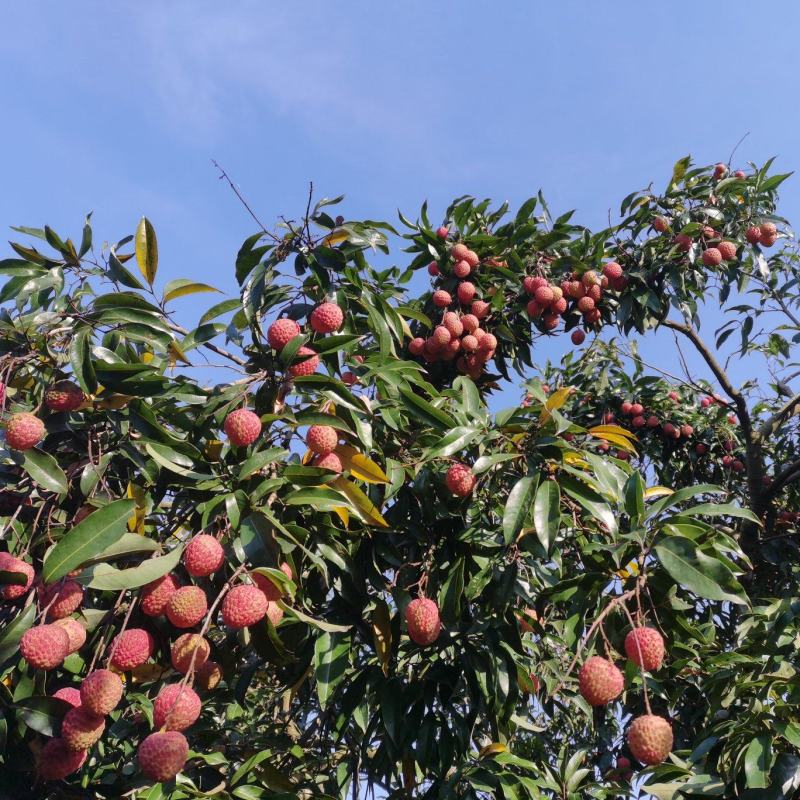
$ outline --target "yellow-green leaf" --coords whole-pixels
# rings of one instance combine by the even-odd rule
[[[646,489],[645,488],[644,495],[645,500],[672,495],[674,493],[673,490],[663,486],[654,486]]]
[[[343,477],[339,477],[333,482],[330,485],[342,493],[349,501],[352,507],[358,514],[366,524],[388,529],[389,525],[380,513],[378,509],[361,489]]]
[[[349,470],[352,476],[367,483],[384,484],[389,484],[389,479],[379,465],[367,457],[360,453],[355,448],[345,445],[340,445],[336,448],[336,452],[339,456],[345,469]]]
[[[156,235],[153,226],[146,217],[142,217],[135,234],[135,252],[137,263],[142,274],[151,286],[156,278],[158,263],[158,251]]]
[[[211,292],[220,293],[220,291],[214,287],[204,283],[197,282],[187,279],[177,279],[168,283],[164,290],[163,302],[167,302],[178,297],[184,296],[197,293],[206,293]]]

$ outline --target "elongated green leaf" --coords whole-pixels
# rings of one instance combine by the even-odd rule
[[[531,514],[539,476],[526,476],[519,479],[511,490],[506,501],[502,524],[505,544],[510,544],[515,541]]]
[[[747,786],[752,789],[765,789],[769,782],[769,771],[772,765],[771,740],[770,735],[760,735],[751,741],[745,753],[745,771]]]
[[[117,590],[136,588],[162,577],[176,567],[180,560],[184,548],[180,546],[163,556],[147,560],[134,567],[120,570],[107,563],[101,563],[89,568],[86,572],[89,579],[87,585],[91,588],[99,590]]]
[[[137,263],[142,274],[151,286],[155,280],[158,266],[158,251],[156,235],[153,226],[146,217],[142,217],[137,227],[135,238],[135,253]]]
[[[578,503],[595,519],[606,527],[612,533],[616,533],[618,526],[617,518],[608,504],[603,501],[601,496],[594,492],[588,487],[571,476],[565,475],[560,482],[561,488]]]
[[[277,604],[288,614],[311,626],[329,633],[340,633],[349,631],[352,626],[332,623],[322,620],[317,619],[306,614],[300,609],[289,605],[280,599]]]
[[[24,452],[22,463],[22,467],[30,476],[33,480],[43,488],[59,494],[66,494],[68,490],[68,485],[66,476],[59,466],[55,458],[39,449],[32,449]]]
[[[13,655],[18,652],[19,644],[23,634],[32,626],[35,620],[37,610],[36,603],[32,603],[25,608],[24,611],[11,621],[0,633],[0,666]]]
[[[72,708],[71,704],[59,698],[47,696],[31,696],[17,702],[14,706],[17,717],[25,723],[31,729],[50,737],[56,736],[58,734],[63,716]]]
[[[558,533],[559,525],[561,516],[560,507],[561,496],[558,484],[552,480],[546,480],[541,485],[536,494],[533,512],[533,516],[537,537],[545,550],[549,553]]]
[[[43,566],[42,576],[45,583],[52,583],[108,547],[126,532],[127,520],[132,515],[135,505],[133,500],[117,500],[102,508],[98,509],[67,533],[55,546],[46,557]]]
[[[426,423],[440,430],[450,430],[456,426],[455,421],[446,413],[410,390],[405,388],[400,388],[400,393],[405,402],[404,405],[411,414]]]
[[[703,494],[725,494],[724,490],[718,486],[710,484],[701,484],[693,486],[684,487],[675,491],[674,493],[659,500],[650,505],[646,515],[647,520],[678,504],[693,497]]]
[[[189,279],[177,279],[167,283],[164,289],[163,301],[166,303],[173,299],[180,297],[198,293],[220,293],[220,291],[214,287],[207,284],[193,281]]]
[[[316,685],[320,706],[324,709],[338,686],[344,678],[349,664],[350,636],[340,632],[323,632],[316,641],[314,651],[314,658]]]
[[[758,517],[750,510],[734,504],[722,504],[704,503],[681,511],[681,516],[727,516],[736,517],[759,523]]]
[[[82,390],[88,394],[93,394],[97,389],[97,381],[91,358],[91,328],[87,326],[78,330],[70,344],[69,351],[70,361],[74,375]]]
[[[445,435],[435,447],[428,451],[428,458],[446,457],[465,449],[480,433],[478,429],[464,426],[460,426],[455,428]]]
[[[252,454],[242,465],[239,472],[239,480],[244,480],[268,464],[272,463],[288,455],[288,451],[282,448],[275,447]]]
[[[645,486],[640,472],[634,472],[630,477],[626,483],[624,492],[625,498],[625,509],[633,525],[639,525],[644,513],[644,492]]]
[[[654,549],[661,563],[673,579],[698,597],[746,605],[747,601],[733,575],[724,564],[717,559],[707,555],[699,550],[692,541],[679,535],[660,539]],[[738,591],[728,591],[725,587],[738,587]]]

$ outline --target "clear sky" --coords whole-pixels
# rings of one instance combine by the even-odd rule
[[[192,276],[234,293],[232,266],[237,247],[255,228],[210,164],[216,158],[230,173],[267,223],[302,212],[310,179],[320,195],[347,194],[345,216],[394,219],[398,207],[413,215],[427,197],[436,216],[453,196],[470,193],[518,203],[542,187],[554,211],[577,208],[577,221],[600,227],[625,194],[652,181],[663,187],[676,158],[691,152],[701,164],[727,159],[740,137],[749,133],[736,156],[737,165],[777,155],[781,172],[800,167],[797,35],[800,7],[794,0],[756,4],[723,0],[667,3],[521,0],[386,3],[361,1],[281,3],[261,1],[80,2],[40,1],[4,4],[0,13],[0,152],[3,188],[0,194],[0,224],[49,224],[65,235],[78,236],[84,213],[93,209],[97,240],[114,240],[132,231],[143,213],[155,223],[161,247],[160,280]],[[784,213],[797,218],[800,191],[796,179],[783,188]],[[196,319],[194,299],[182,300],[186,320]]]

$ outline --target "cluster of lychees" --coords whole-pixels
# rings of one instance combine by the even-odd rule
[[[149,779],[160,781],[172,779],[183,767],[190,749],[183,732],[198,720],[203,704],[194,687],[210,691],[222,680],[220,664],[210,659],[212,645],[203,635],[209,623],[209,604],[205,590],[196,583],[185,584],[176,573],[170,573],[144,586],[139,595],[139,609],[144,618],[165,617],[180,633],[170,647],[171,666],[182,678],[163,687],[153,701],[153,732],[143,739],[137,751],[140,768]],[[103,736],[107,716],[119,706],[125,688],[120,676],[142,667],[157,651],[156,637],[146,627],[129,627],[121,631],[109,645],[106,667],[90,671],[78,686],[64,686],[52,695],[72,706],[63,717],[59,736],[46,742],[39,761],[39,775],[44,780],[61,779],[81,768],[91,747]],[[74,615],[84,601],[84,588],[71,576],[49,586],[37,583],[37,595],[43,621],[27,630],[20,640],[20,654],[33,669],[47,671],[60,667],[67,656],[78,651],[86,643],[87,631]],[[268,577],[254,571],[250,576],[253,582],[230,586],[221,603],[221,622],[230,629],[246,628],[267,618],[276,626],[285,613],[278,603],[283,591]],[[189,579],[200,580],[218,572],[225,564],[225,551],[216,537],[203,533],[194,536],[183,551],[182,562]],[[25,584],[7,584],[0,587],[0,598],[8,602],[24,598],[36,580],[32,566],[4,552],[0,556],[0,569],[25,576]],[[280,569],[291,579],[292,569],[285,562]],[[200,632],[188,630],[204,623]]]

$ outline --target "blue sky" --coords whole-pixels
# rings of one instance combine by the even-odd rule
[[[652,181],[663,185],[676,158],[691,152],[701,163],[726,159],[741,136],[750,133],[736,154],[739,165],[777,155],[781,172],[800,166],[797,95],[799,5],[788,1],[763,5],[723,2],[477,2],[331,3],[205,2],[40,2],[4,4],[0,40],[0,151],[3,155],[0,224],[49,224],[64,234],[77,235],[84,213],[93,209],[97,239],[114,240],[132,231],[143,213],[154,222],[160,239],[160,280],[191,276],[235,292],[232,265],[237,247],[254,226],[211,166],[212,158],[224,165],[266,222],[301,213],[310,179],[320,195],[348,194],[344,214],[394,220],[397,207],[413,214],[426,197],[437,214],[454,195],[470,193],[518,203],[542,187],[554,211],[576,208],[579,222],[600,227],[625,194]],[[800,196],[796,179],[784,186],[785,215],[796,218]],[[197,317],[193,299],[180,301],[187,321]],[[654,358],[666,344],[660,339],[647,347]],[[559,353],[560,344],[541,347],[542,355]]]

